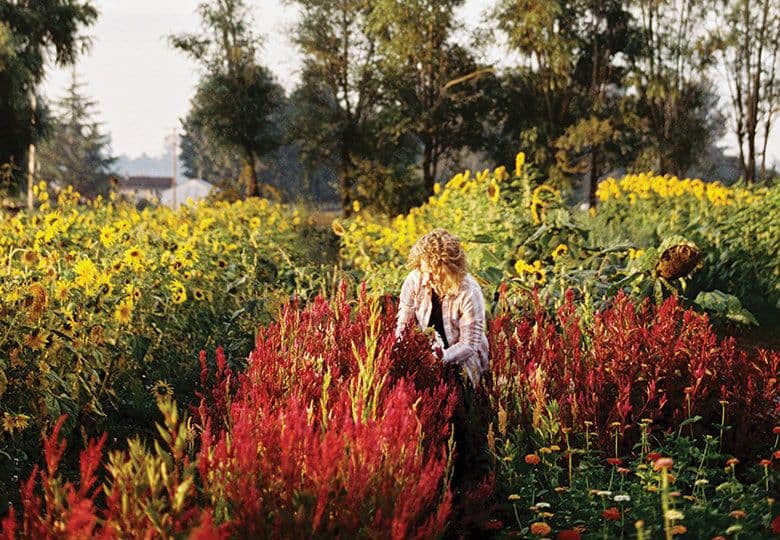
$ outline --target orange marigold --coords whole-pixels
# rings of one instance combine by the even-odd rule
[[[530,531],[532,535],[540,536],[544,536],[548,535],[552,531],[551,526],[544,522],[533,522],[530,527]]]
[[[525,456],[525,463],[529,464],[530,465],[537,465],[541,462],[541,458],[536,454],[529,454]]]

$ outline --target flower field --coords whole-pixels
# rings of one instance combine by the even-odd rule
[[[597,194],[601,202],[598,213],[590,221],[591,241],[598,242],[604,239],[631,240],[640,249],[656,246],[665,237],[678,233],[696,243],[705,254],[703,270],[694,277],[691,285],[693,289],[711,288],[728,292],[742,299],[742,303],[780,308],[780,225],[775,217],[780,207],[780,187],[727,187],[718,183],[649,174],[627,175],[619,181],[611,179],[601,183]]]
[[[39,210],[0,221],[1,272],[0,343],[0,497],[4,497],[0,538],[359,538],[770,538],[780,533],[780,514],[776,501],[780,471],[780,351],[743,347],[717,333],[691,292],[724,291],[748,302],[758,292],[773,299],[777,237],[757,231],[777,226],[750,213],[777,198],[777,188],[748,189],[644,175],[602,183],[598,211],[581,213],[568,209],[564,195],[540,182],[521,153],[511,174],[504,168],[456,175],[419,208],[391,220],[361,210],[323,230],[305,213],[260,199],[143,211],[109,200],[80,207],[77,195],[67,190],[51,201],[44,185],[38,188]],[[405,255],[416,238],[436,225],[459,234],[488,302],[491,373],[475,396],[464,390],[455,369],[444,367],[424,334],[410,329],[401,341],[394,339],[396,299],[405,272]],[[474,419],[467,431],[479,444],[459,448],[457,420],[465,404]],[[323,245],[340,240],[340,270],[323,265]],[[691,254],[684,273],[668,272],[668,254]],[[757,255],[748,258],[737,252],[750,245]],[[760,280],[737,278],[761,270]],[[749,235],[739,227],[754,216]]]
[[[62,433],[98,433],[107,429],[119,437],[138,431],[156,411],[149,391],[193,393],[199,370],[192,351],[223,347],[231,362],[242,360],[251,349],[256,328],[294,293],[305,297],[325,284],[317,267],[310,262],[312,251],[321,249],[316,232],[298,212],[260,199],[171,211],[163,208],[138,211],[132,206],[97,200],[89,209],[77,206],[78,195],[67,190],[51,201],[46,189],[38,189],[39,209],[35,214],[12,217],[0,222],[0,404],[0,479],[2,500],[11,479],[28,473],[32,456],[39,451],[40,429],[63,414],[69,415]],[[302,241],[307,230],[311,246]]]

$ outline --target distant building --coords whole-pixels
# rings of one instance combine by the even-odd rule
[[[214,188],[213,184],[201,179],[187,179],[176,185],[176,189],[172,188],[167,189],[162,192],[159,198],[160,203],[173,208],[177,208],[183,204],[186,204],[188,200],[198,201],[208,196]]]
[[[155,199],[159,200],[163,191],[171,188],[173,182],[172,177],[150,176],[129,176],[116,178],[116,190],[118,194],[123,195],[132,200],[138,202],[142,200],[151,201]]]

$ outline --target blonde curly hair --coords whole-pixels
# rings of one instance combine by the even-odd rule
[[[441,228],[436,228],[419,238],[410,251],[408,258],[408,266],[413,269],[420,269],[424,260],[431,269],[432,284],[437,293],[441,295],[457,293],[463,280],[468,272],[465,253],[458,237]]]

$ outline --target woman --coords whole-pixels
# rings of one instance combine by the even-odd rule
[[[444,363],[460,366],[474,387],[478,386],[482,376],[488,370],[488,343],[485,333],[485,304],[480,287],[467,270],[465,255],[458,238],[443,229],[435,229],[419,239],[409,252],[408,265],[412,270],[405,280],[402,288],[397,319],[396,335],[400,337],[408,324],[415,318],[420,329],[433,328],[441,340]]]

